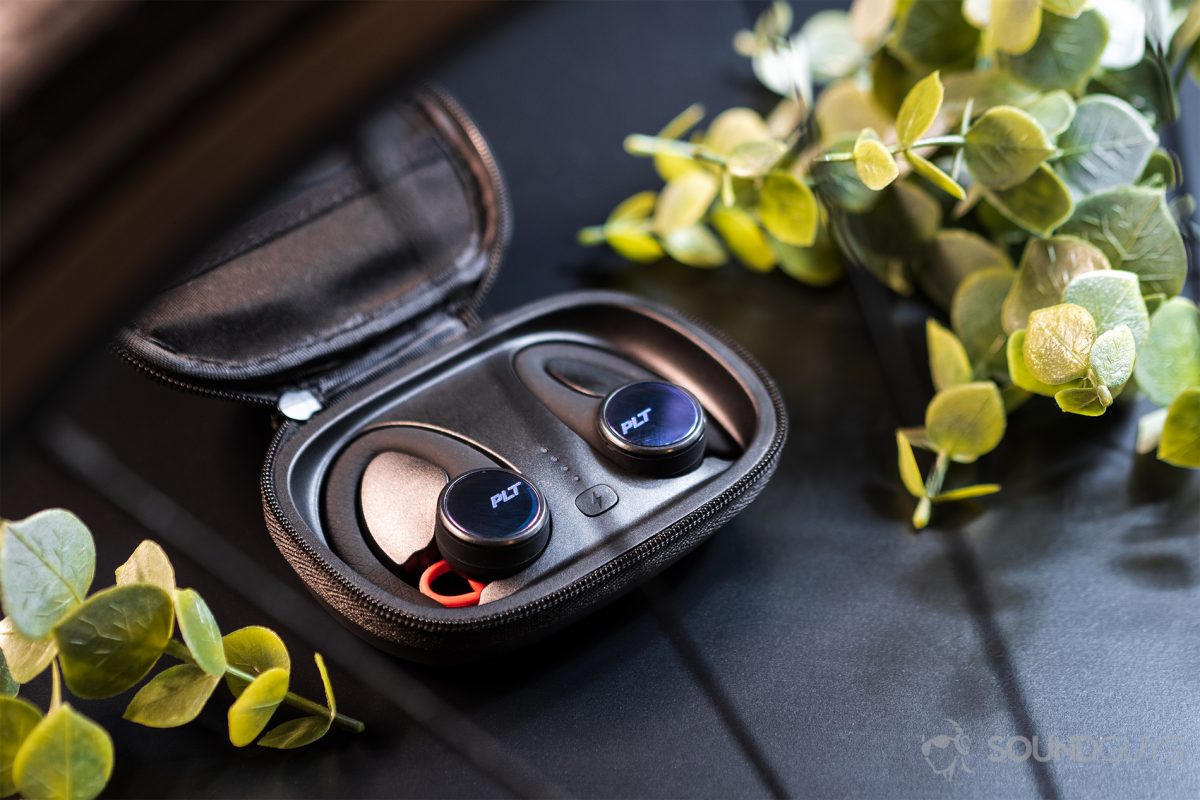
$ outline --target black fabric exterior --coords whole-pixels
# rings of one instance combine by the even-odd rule
[[[433,314],[455,314],[472,305],[506,234],[500,196],[466,131],[455,120],[453,106],[440,95],[429,90],[397,102],[375,115],[350,138],[310,164],[260,210],[216,243],[186,271],[184,279],[161,294],[120,334],[119,345],[138,361],[185,381],[233,383],[272,388],[297,384],[305,375],[347,365],[357,353],[388,347],[380,341],[390,336],[402,340]]]

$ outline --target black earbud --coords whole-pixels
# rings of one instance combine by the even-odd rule
[[[677,385],[663,381],[646,380],[626,384],[611,391],[601,403],[597,417],[597,429],[610,457],[626,469],[647,476],[671,476],[690,470],[702,461],[705,448],[705,416],[701,404],[693,394]]]
[[[531,481],[510,470],[498,468],[475,469],[457,476],[444,487],[439,495],[436,516],[435,541],[444,559],[461,575],[483,581],[490,581],[516,573],[537,559],[547,544],[550,533],[550,521],[547,505],[541,493]]]

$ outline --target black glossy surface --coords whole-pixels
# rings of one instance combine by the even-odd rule
[[[407,668],[570,793],[590,797],[760,796],[766,792],[683,654],[698,650],[790,794],[817,797],[1197,797],[1200,782],[1200,479],[1131,453],[1139,408],[1117,408],[1100,420],[1068,418],[1042,403],[1015,414],[1002,447],[974,468],[954,468],[953,481],[996,480],[1005,486],[1001,495],[937,515],[928,533],[908,533],[910,503],[895,479],[893,427],[918,423],[925,392],[920,309],[863,283],[808,290],[779,275],[622,265],[612,254],[578,248],[574,229],[601,220],[616,201],[655,182],[651,166],[621,153],[620,139],[632,130],[651,131],[695,99],[715,110],[741,102],[768,107],[729,41],[748,16],[740,3],[578,4],[538,6],[515,14],[437,72],[488,133],[513,188],[516,236],[490,304],[493,311],[579,286],[615,286],[677,305],[725,329],[764,362],[784,390],[794,424],[778,475],[758,501],[709,543],[663,576],[657,595],[681,621],[679,629],[641,594],[629,597],[562,634],[486,668]],[[112,730],[119,755],[110,795],[200,797],[461,797],[499,794],[497,787],[353,680],[355,666],[328,653],[341,707],[366,719],[369,732],[287,754],[225,744],[223,710],[212,706],[189,728],[154,732],[120,721],[120,701],[79,703]],[[61,401],[82,426],[111,444],[117,455],[285,582],[301,587],[263,531],[256,475],[271,432],[259,412],[157,387],[101,353]],[[31,445],[8,451],[3,471],[3,513],[12,518],[52,504],[73,508],[96,530],[103,576],[147,533]],[[1161,758],[1134,763],[990,762],[988,737],[1178,737]],[[177,559],[180,582],[200,589],[226,628],[263,621],[263,615],[185,559]],[[949,782],[934,774],[920,752],[923,739],[953,731],[944,718],[954,719],[970,738],[970,768]],[[319,691],[305,651],[285,627],[303,690]],[[859,309],[883,308],[882,336],[871,336]],[[1200,157],[1193,139],[1186,154],[1194,180]]]

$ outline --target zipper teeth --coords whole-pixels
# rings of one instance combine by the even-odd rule
[[[668,548],[742,496],[763,474],[775,465],[788,431],[787,414],[778,388],[756,359],[741,345],[692,315],[682,314],[685,318],[732,350],[749,365],[766,388],[778,421],[777,430],[766,452],[744,476],[715,498],[659,533],[578,580],[548,595],[515,608],[472,620],[432,620],[386,605],[351,582],[302,537],[285,517],[271,481],[274,462],[283,437],[292,423],[281,426],[269,448],[261,476],[261,488],[271,514],[290,539],[341,588],[389,621],[405,623],[416,629],[428,632],[484,629],[522,618],[576,597],[614,573]]]
[[[465,317],[470,323],[478,322],[478,311],[498,276],[502,255],[509,239],[512,213],[507,188],[497,161],[485,137],[471,118],[458,102],[438,85],[426,85],[425,90],[435,97],[467,137],[478,155],[487,173],[496,198],[497,217],[495,238],[490,249],[488,269],[477,290],[464,312]]]
[[[159,382],[191,393],[262,406],[276,406],[275,401],[265,396],[224,389],[212,388],[198,383],[186,382],[147,364],[121,345],[114,343],[111,347],[115,354],[139,371]]]

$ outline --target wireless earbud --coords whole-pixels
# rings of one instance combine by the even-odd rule
[[[597,418],[597,428],[610,458],[630,471],[649,476],[671,476],[690,470],[703,459],[705,444],[705,415],[701,405],[694,395],[681,387],[664,381],[646,380],[626,384],[610,392],[601,403]]]
[[[484,468],[461,474],[443,488],[438,499],[435,535],[436,544],[444,559],[459,573],[470,578],[487,581],[514,574],[533,562],[545,548],[550,534],[549,514],[542,494],[532,482],[513,471],[497,468]]]

